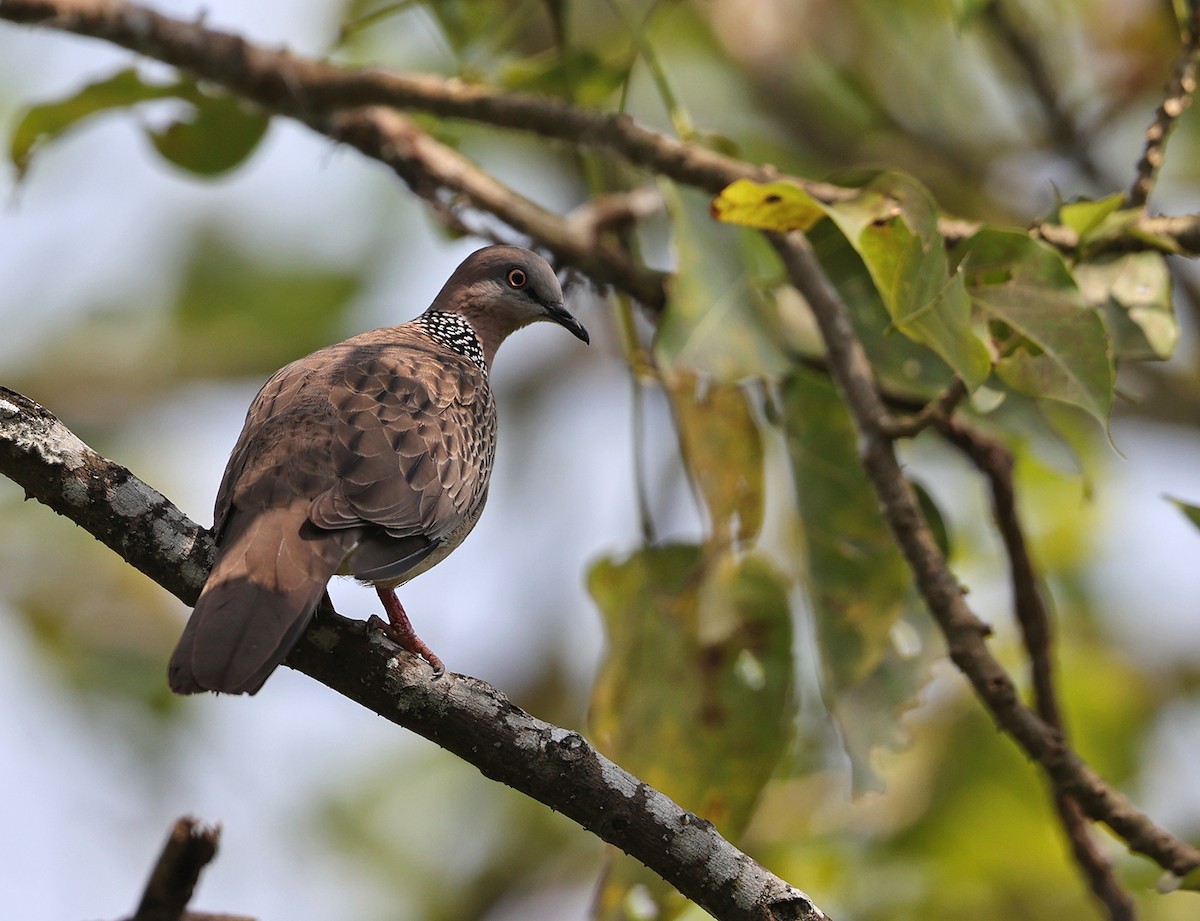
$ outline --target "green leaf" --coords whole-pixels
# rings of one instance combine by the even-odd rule
[[[192,106],[191,115],[149,135],[156,149],[165,159],[187,171],[200,176],[213,177],[232,170],[249,157],[263,137],[270,119],[265,112],[250,107],[236,97],[226,93],[209,92],[193,86],[180,93]]]
[[[703,497],[710,519],[714,543],[718,546],[755,539],[762,527],[765,494],[762,439],[746,388],[741,385],[701,379],[689,372],[681,371],[669,376],[665,383],[675,417],[683,460],[694,484]]]
[[[266,130],[268,118],[265,113],[251,109],[232,95],[202,90],[191,80],[182,80],[167,84],[148,83],[132,68],[86,87],[69,98],[37,106],[27,112],[15,130],[9,153],[20,177],[24,175],[37,151],[65,132],[103,112],[134,107],[143,102],[176,99],[187,103],[192,114],[160,131],[148,131],[151,141],[162,155],[171,162],[198,175],[213,176],[227,171],[243,162],[255,148]]]
[[[990,370],[989,354],[972,327],[970,305],[960,274],[950,274],[943,241],[937,227],[937,213],[929,193],[911,177],[889,172],[876,175],[865,184],[855,198],[827,206],[827,212],[862,259],[896,328],[907,336],[937,353],[972,390],[984,381]]]
[[[1124,195],[1119,192],[1099,200],[1089,200],[1085,199],[1061,204],[1057,212],[1057,222],[1075,231],[1081,243],[1100,227],[1109,217],[1119,211],[1124,202]]]
[[[69,97],[35,106],[25,113],[14,131],[10,145],[10,156],[21,178],[25,175],[35,154],[46,145],[64,133],[98,114],[115,109],[126,108],[142,102],[176,97],[179,87],[178,83],[161,85],[146,83],[136,69],[128,69],[89,85]]]
[[[1008,387],[1031,396],[1063,402],[1083,409],[1106,427],[1113,397],[1115,378],[1109,335],[1098,310],[1086,304],[1062,257],[1054,250],[1020,232],[984,228],[955,250],[972,300],[986,318],[996,357],[996,374]]]
[[[1200,529],[1200,507],[1176,498],[1167,496],[1166,499],[1179,508],[1192,524]]]
[[[590,716],[592,737],[603,752],[689,810],[712,822],[735,842],[746,827],[760,793],[787,748],[793,721],[791,622],[787,581],[761,556],[708,555],[694,544],[644,548],[623,560],[603,559],[589,573],[589,589],[603,615],[609,649],[594,688]],[[598,918],[624,918],[623,907],[635,885],[659,907],[658,917],[668,917],[684,904],[667,885],[630,858],[620,856],[611,867],[597,896]]]
[[[925,680],[933,643],[916,631],[915,655],[897,647],[896,633],[907,610],[915,610],[909,572],[882,515],[858,458],[853,426],[835,389],[825,376],[798,369],[784,384],[781,393],[785,434],[797,494],[805,545],[806,586],[820,641],[827,705],[838,720],[852,764],[855,789],[861,790],[878,785],[870,761],[871,750],[880,745],[897,745],[902,741],[897,724],[898,713],[913,705],[916,693]]]
[[[1074,276],[1086,303],[1101,310],[1113,335],[1116,357],[1133,360],[1165,360],[1174,353],[1180,333],[1174,310],[1171,276],[1163,254],[1154,252],[1139,252],[1106,257],[1075,265]]]
[[[741,239],[745,232],[714,222],[708,216],[708,198],[688,190],[680,190],[665,181],[661,184],[672,222],[673,240],[678,256],[678,269],[670,283],[667,303],[654,338],[654,353],[667,370],[681,368],[705,372],[719,380],[731,381],[781,373],[791,364],[783,346],[774,304],[763,297],[747,273],[746,249],[754,245]]]

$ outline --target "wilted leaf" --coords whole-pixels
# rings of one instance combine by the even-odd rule
[[[1058,252],[1020,232],[985,228],[963,243],[956,251],[972,299],[986,318],[996,354],[996,374],[1007,386],[1031,396],[1059,401],[1082,408],[1106,427],[1112,402],[1115,379],[1108,334],[1098,310],[1087,305]]]
[[[711,213],[718,221],[770,231],[807,231],[826,214],[824,210],[801,186],[793,182],[781,181],[760,183],[741,178],[728,186],[711,202]]]
[[[911,580],[857,456],[855,435],[848,415],[832,384],[824,377],[799,369],[782,387],[784,426],[805,541],[806,586],[818,630],[828,707],[837,716],[853,762],[855,786],[860,790],[875,783],[868,757],[873,746],[899,743],[897,714],[913,704],[913,697],[925,679],[928,643],[916,640],[914,655],[903,654],[897,646],[896,632],[902,616],[912,604]]]
[[[729,381],[780,373],[790,365],[781,341],[774,305],[758,292],[748,276],[740,234],[748,233],[712,221],[708,216],[706,199],[687,190],[679,190],[664,181],[661,185],[672,222],[673,240],[678,256],[678,270],[670,282],[667,304],[654,339],[654,352],[667,369],[682,368],[706,372],[718,379]]]
[[[251,108],[234,96],[223,92],[213,93],[188,86],[181,96],[191,104],[192,114],[188,117],[174,122],[162,130],[149,132],[156,150],[168,161],[194,174],[209,177],[225,173],[239,165],[253,152],[267,129],[269,118],[265,112]]]
[[[826,206],[826,210],[863,261],[896,328],[915,341],[935,351],[972,390],[984,381],[990,370],[989,354],[972,327],[970,305],[960,273],[950,274],[933,202],[927,191],[910,177],[892,172],[879,174],[867,182],[855,198]]]
[[[712,822],[728,837],[736,841],[747,823],[760,792],[787,747],[793,721],[791,623],[786,580],[760,556],[709,555],[693,544],[642,549],[625,560],[601,560],[589,574],[589,589],[603,614],[609,649],[593,692],[590,720],[594,738],[605,753],[687,809]],[[597,898],[600,918],[622,918],[621,907],[633,886],[641,886],[659,907],[683,904],[667,885],[626,856],[615,860]]]
[[[1090,305],[1102,310],[1112,333],[1116,357],[1134,360],[1165,360],[1173,354],[1179,338],[1179,329],[1174,310],[1171,276],[1163,255],[1155,252],[1141,252],[1109,257],[1075,265],[1074,275],[1084,299]]]
[[[1180,509],[1190,522],[1198,528],[1200,528],[1200,507],[1172,497],[1167,497],[1170,502]]]
[[[179,84],[175,83],[163,85],[146,83],[136,69],[127,69],[103,80],[93,83],[64,99],[35,106],[25,113],[14,131],[10,145],[10,156],[21,177],[28,170],[32,157],[41,148],[62,134],[93,116],[109,110],[129,107],[145,101],[173,98],[177,95]]]
[[[666,384],[678,430],[682,457],[692,481],[703,496],[710,517],[714,541],[719,546],[756,538],[762,525],[764,498],[762,438],[745,386],[701,379],[689,372],[679,371],[668,376]]]

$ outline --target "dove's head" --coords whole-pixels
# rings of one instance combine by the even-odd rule
[[[479,338],[489,365],[499,345],[511,332],[535,322],[552,320],[586,343],[590,341],[587,331],[564,307],[561,287],[552,268],[540,255],[519,247],[496,245],[476,251],[465,259],[447,281],[429,309],[461,315],[468,321]]]

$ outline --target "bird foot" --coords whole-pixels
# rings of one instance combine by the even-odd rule
[[[374,614],[367,620],[368,629],[374,629],[383,633],[404,649],[423,658],[433,669],[432,679],[440,678],[446,670],[443,662],[416,633],[411,624],[406,613],[393,592],[388,590],[376,589],[388,616],[388,622]]]

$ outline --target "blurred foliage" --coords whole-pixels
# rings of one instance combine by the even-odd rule
[[[765,784],[786,749],[790,737],[793,664],[787,582],[768,561],[754,554],[740,558],[720,549],[709,551],[695,545],[668,545],[642,549],[624,561],[602,560],[591,569],[588,586],[603,615],[609,649],[593,690],[590,724],[596,743],[606,755],[689,810],[714,823],[727,837],[739,837]],[[615,855],[597,896],[598,918],[623,919],[635,888],[671,915],[685,904],[673,889],[631,858]]]
[[[1124,648],[1102,615],[1115,616],[1093,559],[1105,521],[1089,498],[1106,496],[1110,413],[1167,423],[1195,438],[1200,419],[1194,297],[1174,299],[1192,284],[1160,239],[1138,254],[1101,252],[1135,217],[1121,197],[1179,39],[1174,12],[1153,0],[949,0],[608,0],[599,4],[561,0],[351,0],[331,10],[342,29],[328,38],[338,59],[431,71],[618,112],[730,153],[853,190],[845,200],[823,205],[794,183],[736,183],[715,199],[585,154],[529,156],[529,140],[427,119],[422,122],[539,201],[658,183],[668,214],[628,236],[650,263],[675,267],[667,304],[635,376],[662,388],[673,425],[651,435],[668,446],[641,488],[688,479],[701,533],[628,548],[629,535],[600,535],[588,582],[609,646],[591,693],[590,733],[613,758],[712,822],[838,917],[1056,920],[1097,915],[1067,851],[1044,783],[943,662],[941,638],[920,605],[862,472],[850,420],[824,370],[811,315],[787,285],[756,229],[803,229],[852,318],[885,393],[908,409],[936,395],[958,374],[972,391],[963,413],[1014,452],[1021,513],[1062,629],[1058,649],[1067,726],[1080,752],[1113,781],[1138,794],[1157,777],[1153,735],[1170,713],[1196,705],[1196,666],[1157,663]],[[384,276],[374,260],[329,269],[303,254],[247,249],[236,218],[191,224],[168,303],[115,303],[101,291],[22,359],[6,383],[32,393],[101,448],[127,448],[148,406],[176,415],[195,383],[254,378],[349,331],[352,307]],[[350,875],[382,893],[378,918],[534,918],[532,894],[544,887],[598,885],[593,909],[604,919],[697,916],[628,858],[605,857],[585,833],[440,754],[375,762],[293,807]],[[170,738],[176,715],[160,680],[177,612],[114,557],[9,501],[1,509],[5,597],[82,708],[99,695],[124,702]],[[82,137],[105,112],[169,118],[144,133],[163,157],[194,175],[221,175],[255,156],[267,120],[206,86],[121,71],[30,109],[12,132],[11,155],[28,188],[59,135]],[[940,542],[996,630],[995,646],[1019,678],[1025,663],[1006,609],[1007,575],[985,518],[983,489],[946,445],[925,435],[905,460]],[[1153,893],[1157,870],[1101,839],[1146,920],[1181,921],[1196,916],[1195,895]],[[1174,214],[1198,192],[1197,128],[1189,117],[1174,137],[1155,206]],[[535,713],[571,723],[589,689],[550,659],[529,692]],[[1027,233],[1039,219],[1072,229],[1080,245],[1060,253]],[[959,214],[985,225],[947,252],[938,219]],[[152,436],[130,467],[165,463]],[[1187,812],[1172,827],[1196,838],[1200,823]],[[662,488],[667,527],[685,516]],[[1040,89],[1041,76],[1057,91],[1057,113]],[[1197,505],[1171,500],[1199,527]],[[438,833],[413,839],[405,820]],[[1063,113],[1083,142],[1062,131]]]
[[[129,108],[151,101],[177,100],[186,104],[187,115],[158,130],[147,129],[147,135],[164,159],[195,175],[213,177],[236,168],[252,153],[265,133],[268,117],[230,95],[201,87],[193,80],[184,78],[166,85],[146,82],[137,70],[128,69],[92,84],[64,99],[35,106],[26,113],[14,131],[10,144],[10,156],[20,176],[26,173],[37,150],[64,133],[103,112]]]

